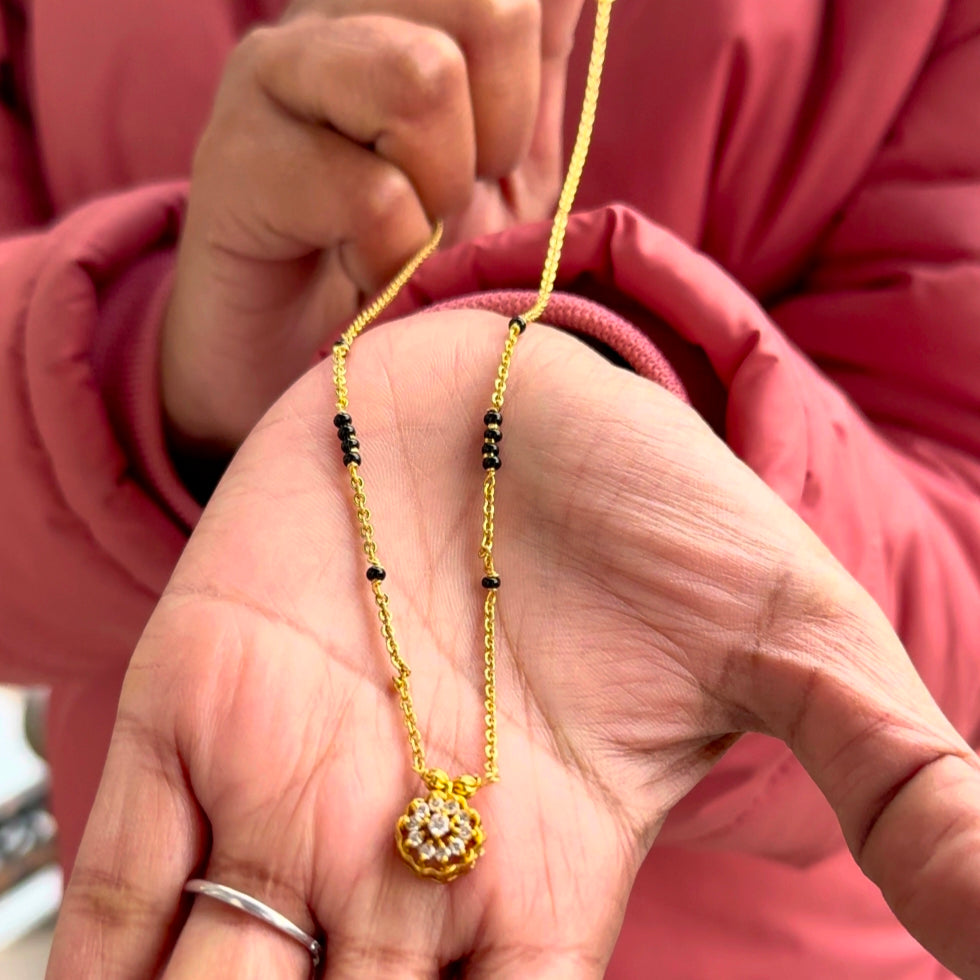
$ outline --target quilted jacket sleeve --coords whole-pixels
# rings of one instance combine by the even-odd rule
[[[877,551],[888,572],[877,598],[891,615],[924,678],[952,719],[975,745],[980,741],[980,639],[975,628],[980,601],[980,98],[980,2],[952,3],[923,70],[878,154],[816,252],[800,293],[771,310],[776,321],[858,408],[880,441],[877,453],[888,461],[887,479],[873,481],[873,496],[852,529],[851,562],[859,548]],[[814,523],[845,522],[851,502],[866,495],[857,472],[852,483],[823,484],[823,496],[840,502],[822,517],[811,503],[804,505]]]
[[[180,186],[158,186],[97,201],[47,229],[0,240],[0,453],[4,466],[0,489],[0,624],[0,677],[9,681],[50,683],[94,675],[124,663],[180,551],[196,509],[173,474],[164,474],[170,506],[136,477],[141,461],[127,449],[125,434],[143,417],[141,432],[158,434],[157,466],[167,469],[155,389],[153,345],[184,194]],[[114,426],[114,413],[125,423]]]
[[[0,0],[0,455],[3,476],[0,487],[0,680],[50,684],[72,678],[91,677],[127,661],[133,642],[167,577],[197,510],[170,469],[165,451],[151,452],[154,432],[163,444],[156,404],[153,345],[184,196],[183,187],[163,186],[102,199],[53,225],[35,139],[29,92],[26,18],[18,0]],[[127,437],[139,429],[139,447]]]

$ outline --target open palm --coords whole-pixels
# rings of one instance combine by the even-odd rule
[[[422,787],[415,773],[370,592],[334,431],[329,370],[312,371],[279,402],[244,445],[204,516],[135,654],[125,686],[107,770],[67,900],[52,960],[51,976],[83,976],[304,976],[308,954],[262,924],[204,898],[191,905],[180,891],[188,877],[204,876],[254,895],[325,939],[328,977],[432,977],[451,964],[466,977],[599,977],[611,952],[634,874],[671,806],[698,781],[741,729],[762,728],[787,738],[835,804],[855,852],[876,872],[878,802],[924,761],[946,761],[977,778],[975,759],[932,703],[879,612],[802,525],[684,405],[560,333],[537,326],[520,343],[508,396],[497,504],[499,749],[502,779],[474,797],[488,839],[474,872],[447,886],[416,878],[395,852],[394,821]],[[413,670],[412,687],[429,762],[454,774],[481,771],[483,755],[480,424],[505,327],[497,316],[456,312],[376,328],[356,344],[350,361],[351,407],[363,448],[363,471],[401,650]],[[881,642],[858,664],[803,636],[816,611]],[[853,738],[868,729],[869,712],[903,721],[893,743]],[[857,792],[851,782],[870,751],[885,759]],[[944,956],[964,954],[935,931],[927,936]],[[925,886],[938,890],[934,862],[920,872]]]

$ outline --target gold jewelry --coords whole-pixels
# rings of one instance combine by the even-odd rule
[[[337,411],[334,420],[351,483],[356,516],[368,565],[367,574],[377,607],[385,646],[395,670],[394,682],[409,739],[413,768],[427,787],[429,794],[412,800],[396,825],[395,838],[399,853],[417,874],[445,883],[470,870],[483,851],[484,833],[478,813],[467,802],[480,787],[499,780],[496,721],[496,600],[501,581],[493,562],[496,473],[501,464],[499,448],[502,437],[502,408],[510,366],[517,340],[528,324],[542,317],[554,287],[569,216],[588,152],[594,122],[613,0],[599,0],[589,70],[577,136],[554,220],[537,300],[527,312],[511,319],[485,421],[482,467],[484,471],[482,537],[479,552],[484,571],[484,659],[485,757],[482,774],[465,774],[452,779],[442,769],[428,768],[409,683],[410,670],[394,636],[388,598],[381,585],[387,574],[380,561],[360,470],[361,448],[350,416],[346,364],[354,339],[386,308],[426,258],[436,250],[442,235],[442,223],[438,222],[428,243],[412,258],[374,302],[356,318],[333,347],[333,366]]]

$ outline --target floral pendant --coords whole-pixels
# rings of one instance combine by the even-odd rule
[[[468,805],[464,797],[451,791],[432,790],[427,797],[413,799],[397,823],[395,837],[399,853],[418,875],[446,883],[471,869],[483,851],[484,836],[479,814]]]

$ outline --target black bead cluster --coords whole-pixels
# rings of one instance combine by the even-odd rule
[[[496,589],[500,587],[501,581],[500,576],[484,576],[481,583],[483,588],[488,589]]]
[[[359,451],[360,445],[350,415],[346,412],[339,412],[333,419],[344,455],[343,460],[344,465],[348,466],[352,463],[360,465],[362,461]]]
[[[485,470],[493,469],[500,469],[501,463],[499,452],[499,444],[502,438],[502,414],[491,408],[484,416],[484,423],[486,427],[482,452],[483,456],[482,465]]]

